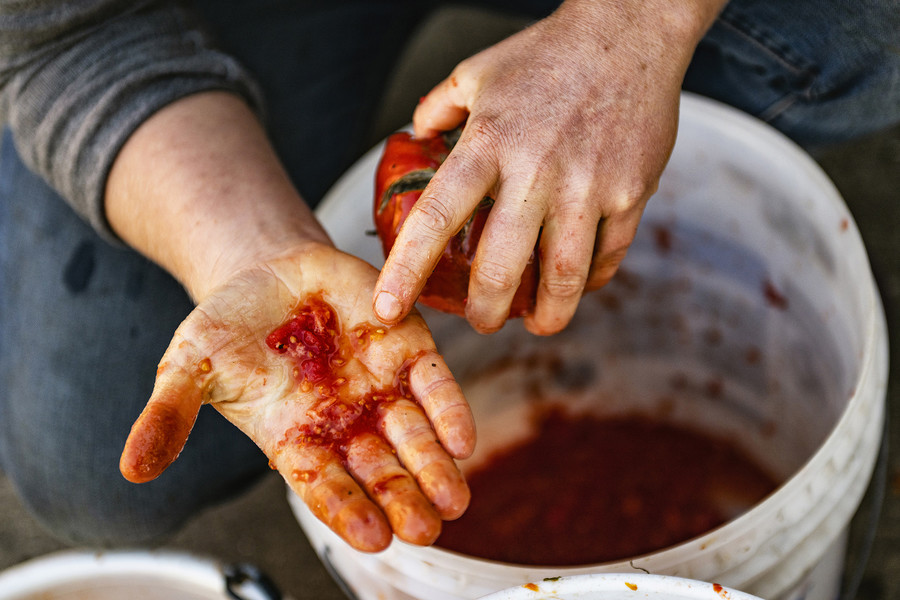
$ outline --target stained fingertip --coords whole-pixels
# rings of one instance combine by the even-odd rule
[[[533,314],[527,315],[523,320],[523,321],[526,330],[533,335],[544,336],[548,335],[540,324],[536,322]]]
[[[434,543],[440,534],[442,521],[435,508],[420,495],[398,499],[388,504],[384,509],[394,533],[399,539],[412,544],[424,546]]]
[[[476,435],[474,418],[468,407],[458,406],[446,409],[435,425],[436,434],[442,445],[453,458],[460,460],[468,458],[473,454],[476,443]]]
[[[383,513],[368,500],[360,498],[356,501],[347,503],[334,517],[331,522],[326,524],[349,544],[357,550],[370,553],[379,552],[387,548],[392,541],[393,533]]]
[[[527,331],[534,335],[543,336],[549,336],[554,335],[562,331],[568,323],[571,316],[567,319],[557,318],[551,318],[549,322],[542,320],[535,314],[531,314],[524,318],[524,325]]]
[[[574,297],[565,299],[561,298],[549,298],[539,292],[535,309],[533,313],[525,317],[524,324],[527,330],[534,335],[547,336],[554,335],[562,331],[567,327],[577,310],[581,297],[581,293]],[[579,289],[584,290],[583,286]]]
[[[420,487],[433,504],[441,518],[445,520],[452,520],[461,516],[469,505],[471,494],[468,486],[461,472],[451,463],[436,461],[422,469],[416,476]]]
[[[386,548],[390,543],[392,536],[391,528],[385,516],[347,474],[328,477],[326,474],[324,480],[313,485],[310,489],[304,482],[297,480],[291,481],[292,488],[303,498],[315,516],[356,549],[366,552],[377,552]]]
[[[374,299],[373,310],[377,318],[383,323],[389,325],[394,324],[401,320],[404,314],[403,307],[399,299],[388,291],[379,291]]]
[[[165,403],[156,403],[149,405],[134,424],[128,437],[120,459],[119,467],[122,474],[127,480],[136,483],[144,483],[155,479],[177,458],[181,451],[193,425],[193,420],[184,418],[177,408]]]
[[[480,317],[470,316],[467,313],[466,317],[471,327],[478,333],[482,335],[490,335],[499,331],[505,323],[505,320],[501,322],[492,321],[488,321]]]

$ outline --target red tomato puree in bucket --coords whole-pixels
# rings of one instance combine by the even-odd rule
[[[529,439],[498,452],[466,476],[473,495],[469,509],[460,519],[446,523],[436,545],[471,556],[510,563],[551,566],[572,566],[624,559],[659,550],[697,536],[746,511],[779,485],[729,441],[645,417],[602,418],[586,416],[570,417],[557,410],[541,415],[536,433]]]

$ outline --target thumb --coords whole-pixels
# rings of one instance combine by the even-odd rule
[[[470,95],[465,91],[468,86],[461,82],[462,78],[455,74],[452,75],[440,83],[426,96],[421,99],[413,114],[413,127],[415,137],[422,138],[432,137],[443,131],[451,130],[462,124],[468,116],[470,107],[469,99]]]
[[[193,368],[186,369],[174,360],[168,361],[164,360],[159,367],[154,390],[146,406],[132,427],[120,459],[120,471],[127,480],[136,483],[143,483],[156,478],[175,460],[182,450],[195,421],[200,408],[203,403],[204,391],[209,386],[204,384],[211,371],[210,359],[203,359]]]

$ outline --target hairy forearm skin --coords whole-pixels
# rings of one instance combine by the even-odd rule
[[[686,71],[697,45],[726,4],[728,0],[566,0],[552,17],[566,20],[568,27],[580,30],[581,38],[589,47],[592,42],[600,47],[594,56],[599,60],[614,60],[631,54],[633,60],[641,61],[647,68],[667,71],[679,78],[678,84]],[[623,40],[629,37],[620,35],[628,30],[639,32],[638,37],[620,47],[611,47],[606,40]]]
[[[629,16],[644,27],[648,35],[663,33],[667,40],[667,44],[673,51],[686,50],[690,53],[716,19],[728,0],[649,0],[636,2],[625,0],[565,0],[558,12],[567,13],[576,19],[601,29],[604,23],[610,22],[608,15],[614,12],[621,16]]]
[[[243,268],[277,256],[310,241],[330,243],[327,236],[293,186],[274,153],[257,119],[241,98],[226,92],[203,92],[175,102],[150,117],[131,136],[115,160],[106,184],[105,207],[109,223],[122,240],[167,270],[184,285],[196,302],[206,297],[209,292]]]

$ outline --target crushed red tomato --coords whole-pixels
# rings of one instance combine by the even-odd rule
[[[340,366],[342,359],[338,356],[339,326],[334,310],[320,298],[311,298],[303,305],[297,308],[287,321],[267,336],[266,344],[277,353],[290,355],[296,362],[298,370],[294,374],[302,381],[313,385],[323,383],[327,379],[333,380],[334,366]]]
[[[539,417],[537,430],[533,437],[496,454],[466,476],[472,495],[470,506],[460,519],[445,523],[436,545],[465,554],[509,563],[551,566],[574,566],[626,559],[674,545],[708,531],[754,505],[776,487],[778,483],[728,441],[643,417],[608,418],[570,417],[556,410]]]
[[[390,388],[370,391],[362,397],[351,397],[346,388],[348,379],[340,373],[353,351],[384,335],[386,330],[365,324],[345,333],[333,308],[320,297],[310,297],[303,301],[284,322],[267,336],[266,345],[275,352],[287,356],[295,363],[293,374],[302,392],[313,392],[318,401],[305,412],[309,421],[288,430],[282,443],[296,443],[326,447],[345,457],[347,445],[359,435],[371,433],[381,435],[381,413],[385,406],[402,398],[412,398],[408,383],[411,360],[403,364]]]
[[[450,153],[460,133],[460,129],[430,138],[416,138],[407,132],[398,132],[388,137],[376,173],[373,219],[376,231],[381,241],[385,257],[390,253],[402,225],[434,174]],[[476,250],[494,200],[485,196],[463,226],[448,242],[437,264],[425,284],[418,299],[422,304],[441,311],[464,316],[467,302],[469,281]],[[509,318],[521,317],[533,312],[539,277],[538,244],[522,274],[519,286],[511,303]]]

